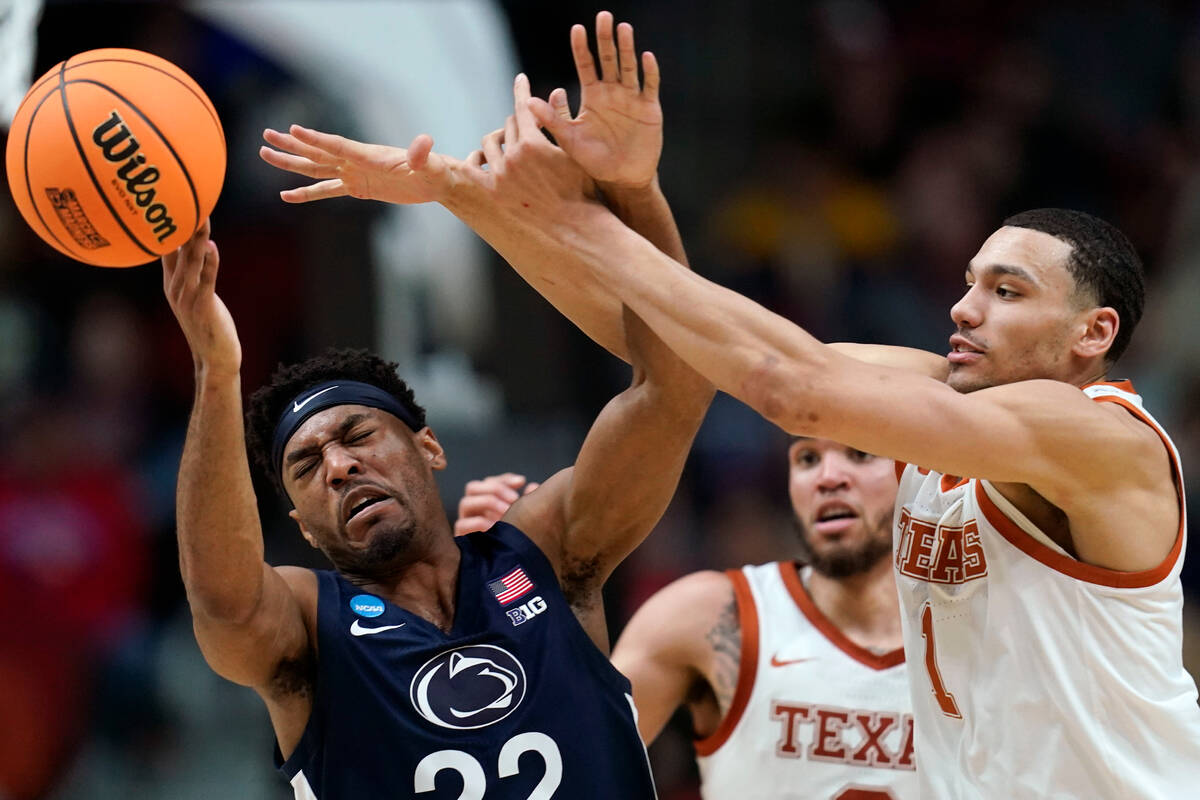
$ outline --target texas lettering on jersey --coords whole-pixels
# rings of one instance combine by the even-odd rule
[[[987,563],[977,524],[973,519],[960,526],[949,526],[917,518],[906,505],[902,510],[897,524],[900,530],[900,539],[895,550],[896,568],[900,573],[921,581],[943,584],[961,584],[987,576]]]
[[[771,718],[782,726],[775,750],[778,757],[796,759],[806,757],[810,760],[851,764],[856,766],[906,770],[915,770],[912,714],[843,708],[775,699],[771,704]],[[900,734],[897,746],[890,747],[883,740],[899,729]],[[800,729],[806,722],[809,728],[807,737]]]

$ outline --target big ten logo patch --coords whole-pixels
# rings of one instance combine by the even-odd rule
[[[973,519],[960,526],[949,526],[923,520],[912,516],[909,509],[904,507],[897,523],[902,533],[895,554],[897,571],[918,580],[942,584],[960,584],[987,576],[987,563],[977,524]]]
[[[535,596],[528,601],[516,607],[506,610],[506,613],[509,617],[513,626],[518,626],[531,619],[537,615],[543,613],[548,607],[546,602],[539,596]]]

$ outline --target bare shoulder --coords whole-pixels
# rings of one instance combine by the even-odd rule
[[[1081,488],[1110,489],[1139,484],[1152,485],[1169,476],[1166,447],[1154,429],[1122,403],[1094,400],[1074,385],[1052,380],[1031,380],[982,390],[968,396],[978,402],[994,404],[1019,417],[1023,428],[1042,445],[1033,449],[1049,456],[1056,464],[1072,468],[1048,472],[1051,490],[1059,479],[1075,484],[1061,487],[1068,491]],[[1106,458],[1096,458],[1098,453],[1106,453]]]
[[[275,566],[274,570],[286,584],[307,617],[311,611],[315,613],[318,593],[318,586],[316,573],[312,570],[307,568],[291,566]]]
[[[673,650],[685,661],[703,671],[714,652],[722,652],[735,658],[740,651],[740,624],[733,583],[727,574],[718,571],[708,570],[692,573],[678,579],[657,592],[635,613],[621,638],[631,641],[644,641],[650,647],[660,650]]]

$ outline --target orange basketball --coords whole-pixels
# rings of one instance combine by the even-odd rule
[[[6,150],[6,165],[10,190],[23,217],[41,238],[61,252],[88,265],[124,267],[145,263],[182,245],[213,210],[222,186],[226,163],[225,137],[214,107],[195,81],[172,63],[148,53],[127,49],[100,49],[80,53],[43,74],[26,95],[13,119]]]

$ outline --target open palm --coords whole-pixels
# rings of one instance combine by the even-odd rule
[[[418,136],[407,149],[366,143],[293,125],[287,134],[272,130],[264,131],[264,139],[278,149],[260,148],[260,156],[273,166],[317,180],[314,184],[281,192],[284,201],[297,203],[344,196],[403,204],[414,204],[440,200],[449,182],[448,159],[431,151],[432,139],[425,135]]]
[[[598,182],[629,186],[645,186],[655,177],[662,148],[662,114],[658,93],[660,79],[656,60],[650,52],[642,55],[644,82],[639,87],[637,58],[635,54],[632,28],[627,22],[618,26],[614,42],[612,14],[600,11],[596,23],[597,49],[602,67],[598,76],[584,27],[576,24],[571,31],[571,46],[581,87],[581,101],[578,115],[571,118],[565,91],[557,89],[551,94],[549,103],[534,106],[540,122],[553,134],[558,144]]]

